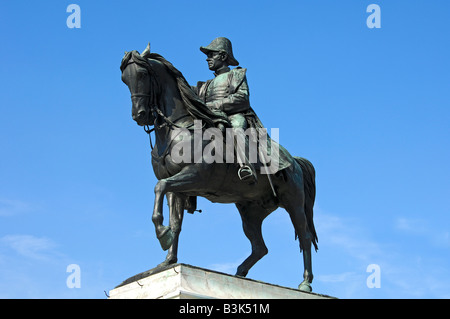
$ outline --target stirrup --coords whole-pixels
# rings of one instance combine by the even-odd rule
[[[243,165],[245,166],[240,167],[238,171],[238,176],[240,180],[246,180],[252,177],[253,175],[253,171],[251,169],[248,165]],[[242,175],[243,171],[245,173]]]

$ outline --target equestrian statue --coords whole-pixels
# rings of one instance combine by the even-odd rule
[[[149,133],[154,132],[156,142],[152,146],[152,166],[157,180],[152,219],[161,248],[168,251],[166,259],[154,269],[161,269],[177,262],[178,243],[184,212],[195,213],[197,195],[216,203],[234,203],[241,215],[244,233],[251,243],[251,253],[237,268],[236,276],[246,276],[251,267],[268,253],[261,231],[262,221],[279,207],[284,208],[289,214],[303,257],[303,279],[298,288],[310,292],[313,278],[312,268],[311,245],[317,250],[318,239],[313,222],[313,209],[315,198],[315,171],[313,165],[304,158],[291,156],[288,151],[269,136],[250,104],[246,69],[241,67],[234,56],[230,40],[221,36],[200,49],[206,56],[209,69],[214,72],[214,78],[191,87],[179,70],[159,54],[150,52],[150,43],[141,54],[135,50],[126,52],[121,62],[122,80],[130,89],[132,105],[132,118]],[[169,206],[169,226],[163,225],[163,204],[165,196]]]

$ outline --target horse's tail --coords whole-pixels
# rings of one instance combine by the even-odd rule
[[[305,212],[307,221],[308,229],[312,236],[311,241],[314,246],[316,251],[318,250],[318,239],[315,228],[313,220],[313,208],[315,200],[316,191],[315,180],[315,171],[314,167],[310,161],[304,158],[300,157],[294,157],[297,162],[301,167],[303,174],[304,187],[305,195]]]

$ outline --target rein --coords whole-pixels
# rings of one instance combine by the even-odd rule
[[[157,116],[158,116],[162,119],[164,123],[158,126],[154,126],[153,128],[150,128],[150,125],[144,125],[144,130],[149,136],[149,140],[151,149],[153,150],[153,145],[150,133],[156,130],[156,129],[160,129],[166,126],[179,128],[183,128],[190,129],[190,127],[194,125],[192,124],[191,124],[187,127],[183,127],[175,123],[179,121],[179,120],[191,115],[187,114],[186,114],[180,117],[173,121],[166,116],[164,114],[158,107],[157,105],[154,105],[150,107],[150,111],[153,113],[155,120],[154,124],[155,123],[156,123]],[[131,94],[131,98],[136,97],[151,97],[151,95],[150,94],[140,93],[133,93],[135,94]]]
[[[190,116],[190,114],[186,114],[174,120],[169,119],[160,109],[156,104],[155,100],[155,93],[151,94],[143,93],[133,93],[130,98],[137,97],[148,97],[152,102],[152,106],[150,106],[150,110],[155,120],[154,121],[153,128],[150,128],[150,125],[144,125],[144,130],[149,136],[149,140],[151,149],[153,150],[153,145],[151,135],[150,133],[156,130],[158,130],[166,126],[179,128],[181,129],[186,128],[184,129],[192,130],[193,123],[186,127],[181,126],[175,123],[181,119],[185,117]],[[152,68],[148,65],[144,66],[150,74],[156,75]],[[163,123],[159,126],[155,126],[158,116],[162,119]],[[130,59],[126,65],[137,62],[132,59]],[[204,128],[206,123],[203,123],[202,129]]]

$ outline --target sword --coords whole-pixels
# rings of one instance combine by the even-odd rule
[[[270,185],[274,196],[277,197],[271,177],[266,166],[263,163],[264,170],[265,168],[266,175],[268,179]],[[261,150],[259,146],[258,148],[260,155],[259,155],[261,159],[264,158],[264,163],[268,163],[267,162],[266,158],[264,154]]]

